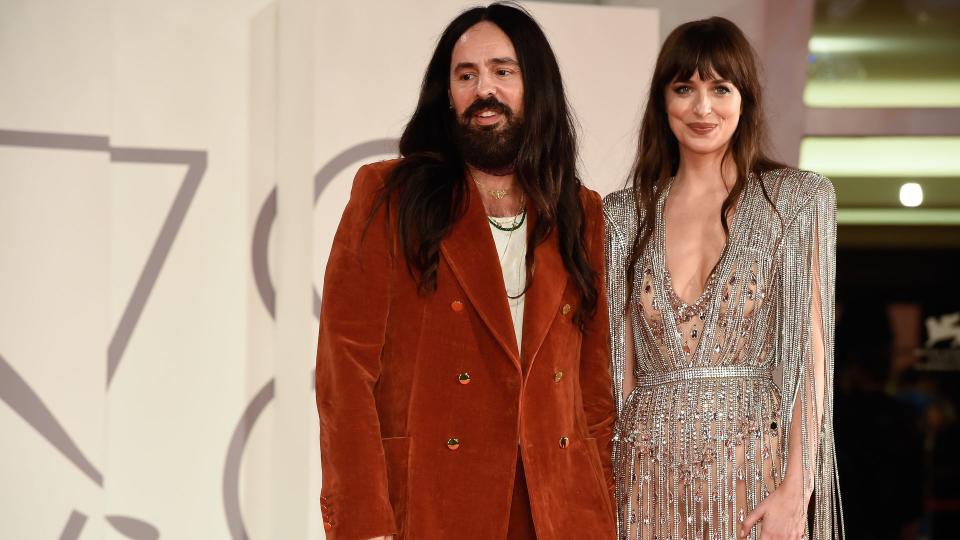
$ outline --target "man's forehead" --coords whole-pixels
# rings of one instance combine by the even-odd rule
[[[485,63],[507,59],[517,61],[513,45],[508,36],[497,25],[483,20],[464,32],[457,41],[453,51],[453,65],[460,62]]]

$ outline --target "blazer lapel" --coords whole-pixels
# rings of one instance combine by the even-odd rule
[[[559,252],[558,238],[555,226],[548,238],[534,249],[534,265],[532,283],[527,291],[524,306],[524,315],[521,350],[524,368],[528,371],[537,355],[550,327],[558,312],[568,277]],[[531,211],[529,218],[528,231],[532,232],[536,223],[537,215]]]
[[[495,245],[479,193],[472,182],[468,182],[468,199],[466,212],[452,227],[450,232],[441,242],[441,252],[461,286],[482,320],[491,331],[497,341],[520,370],[520,358],[501,268]]]

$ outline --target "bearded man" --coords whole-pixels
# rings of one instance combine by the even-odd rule
[[[576,170],[576,138],[555,55],[538,24],[517,5],[495,4],[462,12],[444,31],[427,68],[417,107],[399,142],[401,158],[360,167],[326,267],[317,358],[317,405],[320,417],[322,476],[321,507],[328,538],[348,540],[379,538],[442,539],[610,539],[615,537],[610,448],[615,411],[609,371],[607,310],[603,281],[603,221],[600,197],[582,186]]]

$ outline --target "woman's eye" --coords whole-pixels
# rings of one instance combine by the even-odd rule
[[[715,93],[723,95],[730,94],[732,91],[729,87],[725,86],[719,86],[714,89]]]
[[[692,92],[692,88],[688,86],[679,86],[674,88],[674,90],[677,94],[684,95],[690,94]]]

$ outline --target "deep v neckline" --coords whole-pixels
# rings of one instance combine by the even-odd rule
[[[688,319],[696,314],[702,314],[712,297],[719,276],[723,271],[723,267],[731,244],[739,228],[738,224],[742,205],[750,185],[749,179],[737,200],[729,224],[727,238],[710,274],[704,284],[699,294],[690,302],[680,297],[673,286],[673,277],[669,267],[669,259],[666,248],[666,229],[665,210],[667,202],[675,177],[671,177],[657,205],[657,216],[658,230],[656,238],[657,246],[663,261],[663,281],[666,294],[674,316]]]

